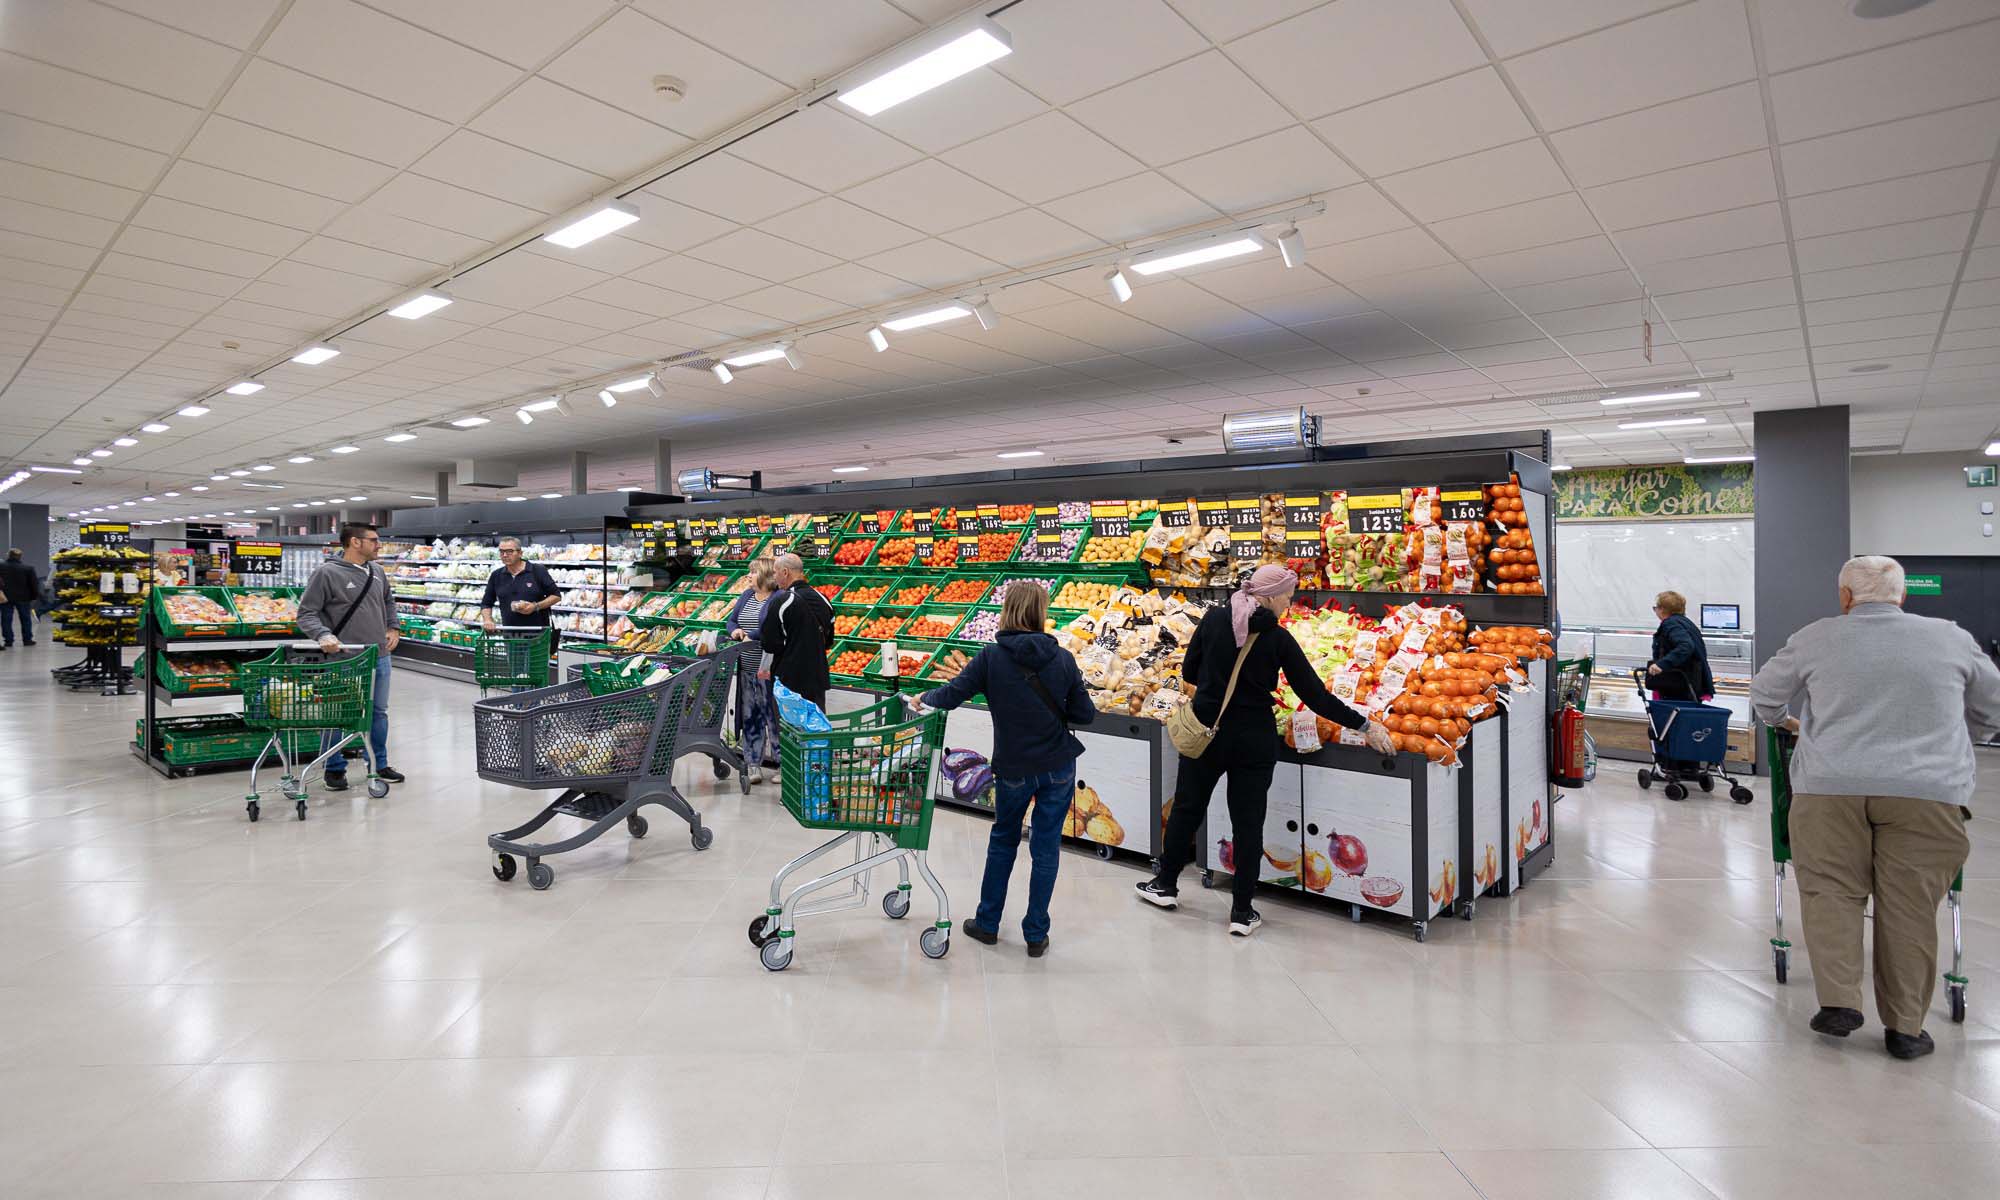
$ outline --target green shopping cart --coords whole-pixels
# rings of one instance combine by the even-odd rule
[[[378,650],[374,647],[342,646],[342,650],[359,652],[335,658],[311,641],[280,646],[268,657],[241,665],[237,674],[242,693],[244,723],[250,730],[268,735],[251,769],[246,809],[249,821],[259,821],[264,790],[257,779],[266,761],[275,756],[282,772],[276,793],[294,803],[298,820],[306,819],[309,782],[315,774],[323,776],[326,760],[356,742],[369,765],[368,796],[378,799],[388,795],[389,783],[375,776],[377,765],[366,738],[372,718],[372,695]],[[322,733],[320,753],[301,766],[295,766],[293,744],[301,730]]]
[[[1789,952],[1793,945],[1784,935],[1784,885],[1792,852],[1789,839],[1789,812],[1792,800],[1788,771],[1797,737],[1782,727],[1766,727],[1767,753],[1771,771],[1772,814],[1771,819],[1773,855],[1775,872],[1774,889],[1775,934],[1771,939],[1775,976],[1779,984],[1787,983]],[[1965,1019],[1968,978],[1963,974],[1961,900],[1963,873],[1962,868],[1946,894],[1950,912],[1952,952],[1950,969],[1944,973],[1951,1021],[1961,1024]]]
[[[549,627],[527,626],[498,626],[494,631],[481,631],[476,637],[472,648],[474,677],[483,697],[488,691],[502,689],[517,691],[548,686],[549,681],[550,655],[553,631]]]
[[[926,861],[934,814],[932,779],[946,716],[936,711],[908,719],[902,696],[893,695],[870,707],[825,717],[829,728],[811,730],[780,719],[781,802],[803,828],[839,831],[837,836],[784,865],[771,881],[769,908],[750,922],[749,937],[767,970],[783,971],[793,959],[794,924],[797,918],[866,905],[872,871],[894,865],[898,870],[899,886],[882,894],[881,907],[889,919],[902,919],[911,911],[911,863],[937,899],[938,918],[920,934],[919,946],[926,958],[942,958],[948,952],[951,926],[947,895]],[[788,877],[845,845],[853,848],[853,861],[787,889]],[[807,903],[807,896],[842,883],[849,885],[843,894]]]

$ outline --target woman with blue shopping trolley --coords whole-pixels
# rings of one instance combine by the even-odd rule
[[[1657,595],[1654,612],[1661,622],[1653,637],[1651,662],[1642,670],[1634,669],[1634,679],[1647,710],[1654,764],[1637,772],[1641,789],[1649,789],[1656,780],[1664,783],[1669,800],[1685,800],[1690,782],[1708,793],[1719,777],[1730,785],[1730,796],[1737,804],[1749,804],[1754,794],[1721,769],[1726,758],[1729,710],[1706,703],[1715,692],[1701,631],[1685,616],[1686,600],[1679,592],[1668,590]]]

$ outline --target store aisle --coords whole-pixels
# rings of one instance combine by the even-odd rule
[[[717,835],[700,855],[667,815],[641,843],[614,836],[562,861],[549,893],[492,881],[483,839],[537,803],[470,774],[469,686],[399,672],[393,708],[393,760],[411,779],[384,802],[355,793],[317,801],[310,820],[243,821],[240,774],[163,781],[126,751],[138,700],[65,694],[45,673],[75,652],[48,644],[0,661],[0,1156],[10,1197],[702,1197],[1267,1197],[1305,1190],[1354,1197],[1942,1197],[2000,1176],[2000,824],[1976,821],[1967,906],[1972,1022],[1933,1020],[1937,1056],[1902,1065],[1880,1053],[1878,1025],[1842,1046],[1805,1031],[1813,1003],[1802,949],[1789,987],[1770,978],[1768,808],[1641,794],[1616,766],[1557,810],[1558,859],[1550,876],[1415,945],[1395,926],[1273,900],[1257,940],[1226,939],[1224,899],[1192,890],[1178,915],[1132,902],[1133,868],[1066,856],[1049,958],[1029,962],[1013,927],[996,950],[959,938],[940,963],[919,956],[913,932],[868,910],[802,924],[796,965],[781,976],[763,972],[743,934],[775,866],[809,844],[764,787],[747,800],[688,767],[684,783]],[[932,856],[963,917],[974,897],[986,823],[946,814]],[[2000,758],[1985,756],[1982,800],[2000,813]]]

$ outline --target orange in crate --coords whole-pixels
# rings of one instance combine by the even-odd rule
[[[858,604],[872,604],[880,601],[888,590],[888,585],[870,585],[852,587],[843,598],[843,603]]]
[[[902,588],[896,592],[892,602],[896,605],[905,607],[919,604],[929,597],[933,589],[929,584],[921,584]]]
[[[952,620],[927,615],[913,619],[903,630],[904,636],[934,640],[940,640],[950,637],[957,623]]]

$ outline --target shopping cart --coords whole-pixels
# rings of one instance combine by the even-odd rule
[[[1554,700],[1558,709],[1566,704],[1574,706],[1579,712],[1587,712],[1588,693],[1594,667],[1593,657],[1586,656],[1581,658],[1557,660],[1554,664],[1555,691]]]
[[[740,747],[729,740],[724,732],[735,705],[742,705],[741,688],[759,685],[753,669],[761,649],[754,642],[730,645],[705,658],[650,654],[649,660],[677,671],[700,661],[713,666],[701,689],[685,708],[676,745],[677,758],[699,753],[710,758],[715,779],[727,779],[735,772],[741,793],[747,795],[751,787]],[[627,685],[621,673],[626,660],[609,663],[577,664],[571,668],[571,678],[609,691]]]
[[[525,824],[487,838],[496,856],[492,873],[504,883],[516,875],[516,855],[526,860],[528,882],[538,891],[554,883],[554,870],[541,859],[585,846],[622,821],[633,839],[645,837],[649,823],[637,810],[649,803],[663,806],[688,821],[693,848],[705,851],[714,835],[671,782],[685,707],[698,692],[710,668],[701,661],[657,682],[593,695],[590,685],[579,681],[479,700],[474,706],[477,771],[481,778],[529,789],[562,789],[560,796]],[[523,841],[560,814],[590,822],[583,831],[567,839],[542,844]]]
[[[921,953],[934,959],[946,956],[950,939],[948,897],[928,865],[926,858],[934,812],[932,777],[946,717],[941,711],[906,720],[903,698],[892,695],[875,706],[827,716],[828,729],[806,729],[780,719],[781,800],[803,828],[843,831],[836,837],[783,865],[771,882],[769,907],[749,924],[749,937],[766,969],[780,971],[791,965],[796,918],[866,905],[872,871],[895,864],[899,886],[882,894],[881,908],[890,919],[903,919],[911,909],[911,862],[936,897],[938,916],[919,938]],[[853,861],[787,889],[787,877],[840,848],[852,844]],[[806,896],[841,883],[849,885],[844,893],[806,904]]]
[[[1727,752],[1729,709],[1697,702],[1649,699],[1647,678],[1643,669],[1635,668],[1632,674],[1646,708],[1654,764],[1637,772],[1640,788],[1649,789],[1656,780],[1664,782],[1667,797],[1677,802],[1688,797],[1688,782],[1695,782],[1705,793],[1713,790],[1717,777],[1730,785],[1729,797],[1738,804],[1749,804],[1755,795],[1722,768]]]
[[[379,799],[389,794],[389,782],[375,777],[376,764],[366,738],[372,718],[372,695],[378,650],[374,647],[342,645],[341,650],[360,651],[345,657],[332,657],[315,642],[299,642],[281,646],[267,657],[240,665],[238,675],[246,727],[269,736],[251,768],[246,810],[249,821],[259,821],[263,791],[257,778],[265,762],[275,756],[282,770],[277,794],[294,802],[297,819],[306,819],[309,780],[324,773],[326,760],[356,742],[369,765],[368,796]],[[293,733],[316,730],[322,734],[319,754],[301,766],[294,765]]]
[[[1793,944],[1785,937],[1784,914],[1784,885],[1792,852],[1789,837],[1789,814],[1792,796],[1788,775],[1797,737],[1782,727],[1767,727],[1766,732],[1772,799],[1771,827],[1774,868],[1774,934],[1771,941],[1776,982],[1787,983],[1789,952]],[[1952,957],[1950,969],[1944,973],[1951,1021],[1959,1024],[1965,1021],[1968,977],[1963,974],[1961,902],[1963,870],[1954,879],[1946,896],[1951,918]]]
[[[493,632],[482,631],[476,635],[473,645],[473,669],[482,697],[489,691],[503,688],[516,691],[547,686],[549,682],[549,669],[552,629],[540,626],[498,626]]]

